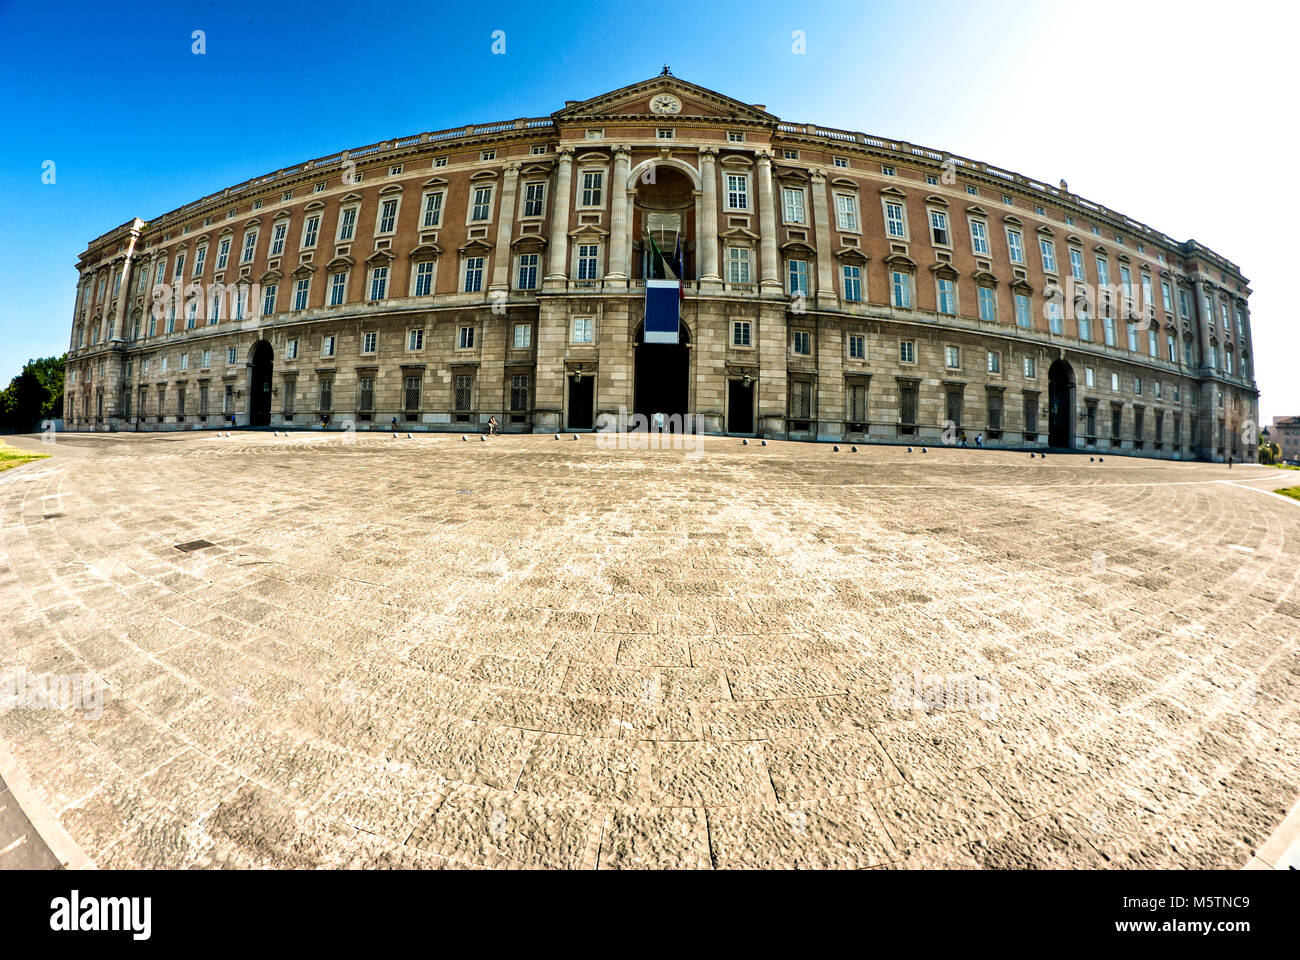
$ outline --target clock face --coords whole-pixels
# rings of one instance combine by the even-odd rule
[[[653,113],[660,114],[675,114],[680,112],[681,108],[681,103],[678,98],[670,94],[661,94],[652,98],[650,102],[650,108]]]

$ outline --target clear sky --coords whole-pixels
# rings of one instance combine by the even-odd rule
[[[68,346],[78,256],[89,240],[137,215],[146,219],[253,176],[349,147],[467,123],[546,115],[564,104],[655,75],[668,62],[677,76],[767,108],[780,117],[906,140],[995,164],[1072,190],[1179,239],[1195,238],[1239,265],[1251,282],[1255,362],[1264,424],[1276,414],[1300,414],[1300,332],[1284,291],[1298,269],[1287,238],[1300,223],[1297,196],[1297,13],[1290,2],[1169,3],[1146,0],[802,3],[777,2],[527,3],[348,2],[52,3],[0,0],[0,385],[31,356],[59,354]],[[205,31],[206,54],[191,53],[194,30]],[[505,54],[491,52],[495,30],[505,30]],[[55,183],[42,183],[43,163],[54,160]],[[795,30],[805,36],[805,53],[793,52]]]

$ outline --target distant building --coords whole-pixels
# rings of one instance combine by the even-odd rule
[[[1300,462],[1300,416],[1275,416],[1269,431],[1271,440],[1281,448],[1281,455],[1284,460],[1295,462]]]
[[[617,412],[693,414],[704,432],[792,439],[906,442],[980,433],[988,446],[1072,448],[1173,458],[1243,459],[1247,424],[1258,419],[1247,280],[1236,265],[1193,240],[1181,241],[1068,191],[991,165],[900,141],[780,119],[763,108],[665,74],[537,116],[397,138],[300,163],[213,193],[146,222],[137,218],[95,239],[79,257],[64,413],[72,430],[178,430],[247,425],[340,427],[460,431],[497,417],[506,432],[590,429]],[[664,344],[642,334],[646,287],[656,247],[671,255],[682,281],[680,342]]]

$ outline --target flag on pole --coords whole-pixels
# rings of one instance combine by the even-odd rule
[[[680,306],[682,295],[679,272],[673,270],[672,265],[660,250],[652,235],[647,234],[652,251],[650,276],[646,281],[645,316],[643,342],[649,344],[677,344],[679,340]]]

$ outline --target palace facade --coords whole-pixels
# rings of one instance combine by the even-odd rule
[[[92,241],[81,258],[66,377],[65,420],[69,430],[175,430],[246,426],[423,430],[476,431],[494,414],[507,432],[590,430],[604,413],[692,413],[706,432],[793,439],[939,443],[982,434],[986,445],[1112,451],[1172,458],[1243,459],[1245,428],[1257,418],[1247,281],[1234,263],[1193,241],[1181,242],[1067,190],[952,153],[796,122],[665,74],[534,118],[472,125],[348,150],[249,180],[146,222],[136,218]],[[682,255],[681,337],[677,345],[642,342],[650,238]]]

